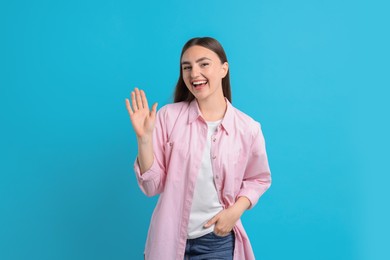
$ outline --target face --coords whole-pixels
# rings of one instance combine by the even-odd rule
[[[189,90],[195,97],[198,101],[216,98],[224,98],[222,87],[222,80],[226,75],[228,71],[228,62],[222,63],[221,61],[216,53],[204,47],[198,46],[193,46],[184,51],[181,61],[181,66],[183,78],[185,84]]]

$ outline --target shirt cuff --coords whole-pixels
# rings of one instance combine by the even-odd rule
[[[141,172],[140,167],[138,161],[138,156],[135,160],[134,165],[134,169],[137,179],[138,183],[140,187],[144,192],[145,194],[149,194],[156,190],[159,185],[160,177],[160,173],[159,169],[158,164],[154,158],[154,160],[152,165],[149,170],[148,170],[141,175]]]
[[[250,202],[251,203],[249,208],[247,209],[252,209],[256,204],[259,198],[259,194],[255,191],[252,189],[245,188],[241,190],[240,191],[236,197],[237,200],[240,197],[247,197]]]

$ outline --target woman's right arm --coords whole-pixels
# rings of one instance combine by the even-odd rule
[[[141,175],[150,169],[152,165],[154,160],[153,143],[153,132],[155,125],[156,119],[157,103],[154,103],[150,111],[146,96],[143,90],[138,90],[140,89],[136,88],[131,93],[131,98],[132,108],[129,99],[126,99],[126,106],[129,113],[131,122],[137,137],[138,149],[138,154],[137,158],[140,169]]]

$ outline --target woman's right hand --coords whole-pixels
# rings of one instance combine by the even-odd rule
[[[138,139],[143,139],[147,138],[147,139],[151,138],[155,124],[156,113],[157,109],[157,103],[154,103],[150,112],[148,104],[144,91],[136,88],[131,93],[132,107],[131,107],[129,99],[126,98],[126,106],[130,116],[130,119]]]

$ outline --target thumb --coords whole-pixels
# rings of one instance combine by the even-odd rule
[[[208,228],[209,227],[217,222],[219,218],[219,214],[216,215],[211,219],[204,225],[204,228]]]
[[[157,102],[153,104],[151,114],[152,117],[155,117],[157,110],[158,103]]]

